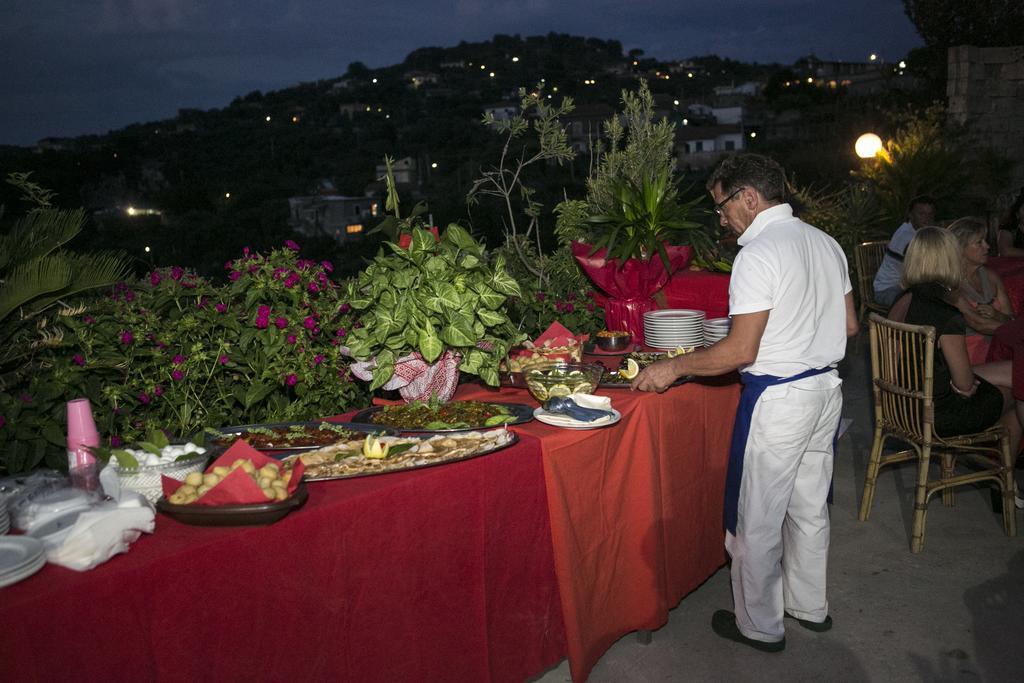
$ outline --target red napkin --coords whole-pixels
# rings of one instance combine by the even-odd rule
[[[582,354],[582,346],[589,339],[589,335],[585,334],[577,336],[557,321],[553,321],[547,329],[532,342],[528,341],[524,343],[524,347],[510,353],[511,358],[518,359],[525,359],[533,357],[547,361],[578,361]]]
[[[224,477],[220,482],[192,504],[214,506],[266,503],[270,502],[250,475],[239,467]],[[238,440],[230,447],[204,471],[208,473],[218,466],[230,467],[233,462],[240,458],[250,460],[257,470],[268,464],[275,466],[280,471],[282,463],[259,452],[243,440]],[[294,494],[302,478],[304,466],[301,460],[297,460],[287,487],[289,497]],[[184,483],[162,475],[162,486],[165,497],[169,498]]]

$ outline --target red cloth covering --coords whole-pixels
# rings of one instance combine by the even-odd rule
[[[675,273],[658,297],[664,296],[663,308],[704,310],[708,319],[728,316],[730,274],[704,271],[684,270]]]
[[[568,651],[574,681],[583,681],[608,646],[633,629],[656,629],[667,621],[668,611],[724,563],[722,505],[728,446],[740,387],[733,382],[690,383],[659,394],[602,389],[624,417],[616,426],[588,431],[563,430],[534,421],[517,427],[519,444],[477,459],[409,472],[310,484],[307,505],[270,527],[192,528],[159,514],[156,533],[93,571],[80,573],[50,565],[31,578],[0,591],[0,623],[11,625],[0,638],[0,654],[6,680],[101,680],[222,681],[227,680],[520,681],[545,670]],[[530,403],[526,391],[462,385],[457,397]],[[270,638],[278,644],[263,656],[252,654]]]
[[[542,443],[555,566],[561,597],[572,678],[582,682],[605,651],[621,636],[636,629],[654,630],[667,623],[668,611],[725,563],[723,520],[724,481],[739,385],[734,375],[719,380],[686,384],[657,395],[620,389],[600,390],[624,416],[616,426],[588,431],[564,430],[535,421],[516,427],[516,432],[537,435]],[[456,398],[526,402],[533,400],[525,390],[507,388],[497,392],[473,385],[462,385]]]
[[[687,246],[666,246],[670,267],[667,273],[660,256],[656,255],[646,261],[638,259],[628,259],[621,267],[617,259],[606,259],[606,249],[599,250],[591,255],[591,245],[574,242],[571,247],[574,257],[588,276],[607,298],[598,302],[605,309],[605,322],[608,329],[629,331],[637,343],[643,343],[643,313],[656,308],[652,296],[664,286],[672,274],[685,268],[692,258],[692,249]]]
[[[521,681],[555,664],[566,652],[553,560],[539,440],[524,433],[518,445],[487,456],[417,471],[310,484],[307,504],[271,526],[226,528],[188,526],[158,514],[156,534],[139,539],[130,550],[91,571],[79,573],[52,564],[21,583],[0,589],[0,656],[6,681],[389,681]]]

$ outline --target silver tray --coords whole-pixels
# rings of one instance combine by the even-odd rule
[[[519,436],[514,432],[508,431],[510,438],[507,442],[498,446],[448,459],[425,463],[416,464],[385,470],[313,477],[306,471],[303,476],[303,482],[316,482],[377,476],[428,468],[464,461],[503,450],[519,442]],[[409,435],[405,438],[429,439],[433,434],[420,434]],[[287,459],[299,457],[301,453],[291,454]]]
[[[490,426],[479,425],[464,427],[440,429],[412,428],[408,429],[392,426],[378,424],[370,422],[371,417],[382,410],[385,406],[375,406],[362,410],[351,417],[352,422],[363,424],[364,426],[384,428],[404,434],[431,434],[473,431],[482,431],[525,423],[533,420],[533,407],[525,404],[517,403],[505,403],[497,401],[479,401],[484,403],[501,404],[515,419],[506,423]]]
[[[354,432],[396,436],[400,432],[382,425],[364,424],[357,424],[353,422],[332,422],[328,420],[313,421],[281,423],[264,423],[241,425],[219,428],[207,432],[207,440],[214,446],[229,446],[230,443],[221,444],[214,441],[218,434],[228,437],[234,436],[237,440],[238,435],[250,429],[259,428],[265,429],[288,428],[293,426],[316,427],[324,423],[343,428]],[[338,438],[316,445],[297,446],[265,447],[254,447],[257,451],[266,452],[294,452],[312,450],[326,446],[341,439],[340,434]]]
[[[630,389],[631,385],[631,380],[624,380],[621,382],[611,382],[603,381],[598,384],[598,388],[613,389]],[[693,375],[683,376],[674,381],[670,386],[678,386],[691,381],[697,378]]]

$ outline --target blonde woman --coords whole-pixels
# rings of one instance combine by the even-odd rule
[[[918,230],[907,249],[901,283],[907,291],[889,313],[892,319],[916,325],[929,325],[935,327],[939,352],[935,356],[933,374],[936,433],[942,437],[981,431],[1001,420],[1011,436],[1011,452],[1018,452],[1022,430],[1011,391],[1012,379],[1012,362],[1006,361],[972,366],[969,360],[965,338],[966,326],[964,317],[956,306],[963,279],[961,249],[954,234],[945,228],[928,227]]]

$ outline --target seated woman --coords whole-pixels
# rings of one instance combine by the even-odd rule
[[[1024,188],[1022,188],[1006,215],[1001,222],[997,234],[997,243],[999,256],[1014,256],[1019,257],[1024,256]]]
[[[958,240],[962,254],[963,279],[957,304],[966,321],[968,350],[972,363],[982,363],[986,357],[991,336],[1001,326],[1015,317],[1005,286],[1000,277],[985,266],[988,259],[989,246],[986,240],[986,224],[975,218],[968,217],[957,219],[948,228]]]
[[[966,326],[963,316],[954,304],[963,280],[962,261],[958,242],[950,231],[942,228],[928,227],[917,231],[906,252],[902,280],[906,293],[890,313],[890,318],[915,325],[935,326],[937,338],[936,345],[941,352],[935,355],[933,373],[933,388],[935,411],[935,430],[940,437],[982,431],[1000,421],[1009,431],[1011,452],[1019,452],[1022,430],[1019,412],[1024,416],[1024,407],[1017,408],[1011,392],[1012,378],[1012,362],[1006,361],[972,366],[969,361],[965,339]],[[1018,497],[1018,506],[1024,506],[1024,499]]]

